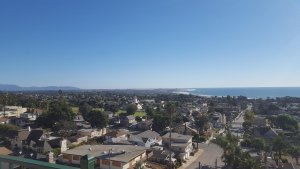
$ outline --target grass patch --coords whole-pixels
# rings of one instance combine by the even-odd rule
[[[105,110],[102,108],[93,108],[93,110],[100,111],[104,112],[103,111]]]
[[[79,107],[71,107],[72,111],[77,114],[79,113]]]
[[[136,112],[135,112],[134,116],[137,117],[137,116],[142,117],[146,116],[146,113],[144,112],[138,111]]]
[[[119,111],[114,114],[118,115],[122,113],[126,113],[126,111],[124,110],[117,110]]]

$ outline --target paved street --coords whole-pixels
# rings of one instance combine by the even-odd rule
[[[204,143],[200,143],[202,144],[199,144],[199,148],[204,150],[204,152],[192,163],[188,166],[184,168],[189,169],[198,169],[199,163],[200,161],[203,167],[202,168],[202,169],[209,168],[214,168],[215,166],[216,158],[218,167],[222,167],[224,165],[222,161],[221,162],[221,157],[223,153],[223,150],[218,146],[214,144],[210,143],[209,145]]]
[[[248,105],[247,109],[243,111],[232,121],[230,129],[233,135],[236,135],[242,137],[243,133],[242,134],[240,130],[244,128],[243,127],[242,124],[244,123],[244,119],[245,111],[248,110],[252,110],[252,105]]]

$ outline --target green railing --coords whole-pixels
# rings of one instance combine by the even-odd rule
[[[17,157],[11,156],[0,155],[0,169],[12,169],[17,166],[19,166],[23,169],[29,168],[32,169],[79,169],[79,168],[67,166],[65,165],[54,164],[46,162],[35,160]],[[80,169],[94,169],[94,157],[89,156],[85,156],[81,158],[80,165]]]

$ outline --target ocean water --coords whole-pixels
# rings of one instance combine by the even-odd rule
[[[269,97],[272,98],[289,96],[292,97],[300,97],[300,87],[254,87],[250,88],[203,88],[189,89],[186,91],[192,94],[204,96],[228,96],[226,95],[235,96],[245,96],[249,98],[265,98]]]

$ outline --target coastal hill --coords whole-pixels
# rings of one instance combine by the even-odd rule
[[[47,91],[64,90],[80,90],[80,88],[69,86],[54,86],[38,87],[24,87],[16,85],[8,84],[0,84],[0,91]]]

